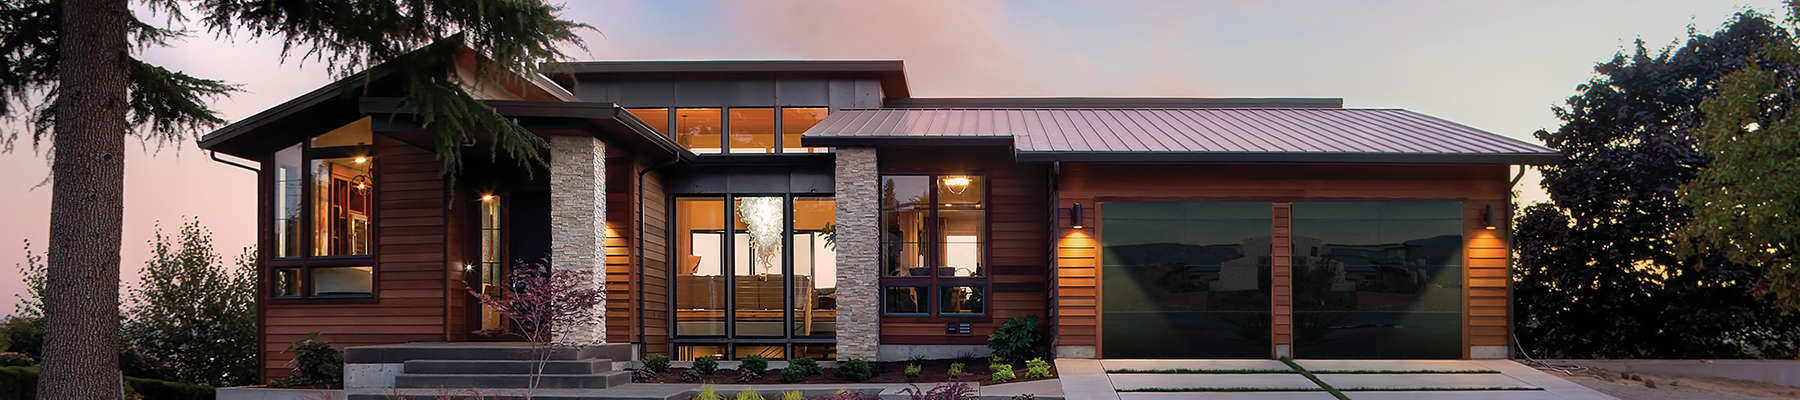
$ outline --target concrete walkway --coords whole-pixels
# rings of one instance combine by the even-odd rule
[[[1139,400],[1235,399],[1285,400],[1336,399],[1321,386],[1277,360],[1119,360],[1057,359],[1057,365],[1064,394],[1068,399]],[[1354,399],[1453,399],[1537,400],[1558,399],[1591,400],[1618,400],[1604,394],[1508,360],[1302,360],[1296,362],[1325,383]]]

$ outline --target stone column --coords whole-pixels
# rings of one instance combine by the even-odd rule
[[[837,226],[835,244],[838,286],[836,328],[838,357],[840,361],[852,358],[875,361],[879,342],[879,249],[878,236],[880,188],[875,148],[840,148],[835,149],[835,193]]]
[[[551,136],[550,143],[551,270],[559,272],[580,272],[585,284],[603,294],[605,289],[605,249],[604,245],[605,219],[605,145],[601,140],[587,136]],[[552,331],[552,342],[558,345],[578,346],[605,344],[604,304],[604,299],[586,313],[554,321]]]

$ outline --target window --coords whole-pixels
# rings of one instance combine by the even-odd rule
[[[373,248],[374,242],[374,161],[371,154],[372,126],[370,118],[364,118],[275,153],[270,171],[273,233],[270,239],[275,250],[271,262],[270,295],[279,298],[323,298],[370,297],[374,290]]]
[[[695,197],[676,199],[676,224],[674,234],[677,240],[677,258],[675,278],[676,301],[675,310],[675,334],[681,336],[725,336],[725,278],[722,274],[725,200],[719,197]]]
[[[729,137],[728,152],[732,154],[766,154],[776,152],[776,140],[774,110],[770,108],[730,108],[729,113]]]
[[[782,147],[782,153],[817,153],[828,152],[830,148],[818,147],[802,147],[801,134],[823,120],[829,114],[829,109],[824,107],[810,107],[798,108],[788,107],[782,109],[781,115]]]
[[[721,109],[717,108],[682,108],[677,110],[676,127],[674,134],[674,138],[679,145],[697,154],[718,154],[723,150]]]
[[[792,236],[793,250],[794,336],[831,336],[835,335],[836,309],[835,220],[836,214],[835,200],[831,198],[811,198],[801,197],[793,200],[793,232]]]
[[[881,228],[880,232],[884,314],[903,316],[975,316],[987,314],[986,299],[987,279],[985,245],[986,230],[985,197],[985,181],[981,176],[958,175],[892,175],[882,177]]]
[[[681,196],[675,199],[674,229],[676,266],[673,276],[675,307],[674,339],[678,355],[696,356],[717,354],[737,360],[753,354],[779,360],[799,351],[829,352],[836,332],[836,271],[834,243],[836,204],[832,197],[779,194]],[[799,345],[826,347],[800,350]]]
[[[670,133],[669,128],[669,108],[634,108],[625,110],[630,113],[650,126],[655,132],[666,135]]]
[[[480,197],[480,272],[478,286],[483,294],[497,298],[501,297],[505,272],[503,262],[505,258],[502,245],[501,200],[498,196],[487,194]],[[481,304],[481,329],[485,331],[497,331],[502,329],[504,319],[499,310],[487,304]]]

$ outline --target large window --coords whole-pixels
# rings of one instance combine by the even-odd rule
[[[764,154],[776,152],[775,112],[770,108],[730,108],[729,113],[729,141],[728,145],[729,153],[736,154]]]
[[[1460,358],[1462,353],[1462,227],[1460,202],[1297,202],[1293,204],[1292,240],[1294,315],[1294,353],[1297,357],[1318,358]]]
[[[657,133],[667,135],[670,133],[669,126],[669,108],[633,108],[626,110],[648,125]]]
[[[820,147],[806,147],[802,145],[802,133],[824,120],[829,113],[829,109],[824,107],[786,107],[781,110],[782,153],[816,153],[827,152],[830,148]]]
[[[709,355],[737,358],[755,354],[774,359],[787,358],[790,351],[829,352],[835,332],[836,273],[833,237],[835,230],[835,202],[830,197],[802,197],[771,195],[693,196],[676,198],[675,230],[678,259],[674,274],[676,306],[675,333],[678,359]],[[790,349],[791,343],[810,347]]]
[[[881,253],[884,314],[896,316],[974,316],[987,313],[987,299],[985,181],[981,176],[957,175],[890,175],[881,177]]]
[[[723,120],[720,108],[682,108],[677,110],[676,123],[674,138],[678,144],[697,154],[717,154],[723,151],[722,144]]]
[[[658,133],[667,134],[681,146],[697,154],[722,154],[824,153],[830,150],[825,147],[807,147],[801,145],[802,133],[824,120],[829,113],[828,107],[725,107],[691,108],[646,107],[625,109]]]
[[[323,298],[368,297],[373,294],[374,192],[371,119],[365,118],[274,153],[270,192],[274,206],[271,217],[273,225],[270,290],[271,296],[279,298]]]

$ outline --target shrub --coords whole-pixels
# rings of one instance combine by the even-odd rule
[[[741,361],[740,370],[744,371],[753,372],[759,374],[767,370],[768,366],[768,362],[767,359],[759,355],[751,355],[746,357]]]
[[[966,383],[958,382],[940,384],[925,392],[920,392],[916,386],[908,388],[902,390],[902,393],[907,395],[908,400],[973,400],[977,399],[976,390]]]
[[[823,369],[811,358],[802,357],[790,361],[790,368],[795,367],[800,367],[802,372],[809,376],[819,375],[823,375]]]
[[[741,370],[737,379],[737,383],[751,383],[761,378],[761,374],[759,373],[745,370]]]
[[[866,360],[852,358],[841,363],[837,369],[837,376],[843,379],[855,382],[860,382],[868,380],[872,375],[871,365]]]
[[[918,364],[908,364],[904,370],[904,374],[909,380],[914,378],[918,378],[922,373],[922,367]]]
[[[693,362],[693,370],[698,371],[704,375],[710,375],[716,372],[718,367],[718,362],[713,358],[709,356],[695,358]]]
[[[636,383],[643,383],[652,381],[655,377],[655,373],[646,368],[632,369],[632,381]]]
[[[684,382],[690,383],[699,382],[705,375],[694,369],[684,370],[680,379]]]
[[[831,395],[815,398],[812,400],[876,400],[880,397],[865,394],[859,391],[850,391],[846,389],[841,389]]]
[[[759,393],[755,391],[749,390],[741,391],[736,395],[736,400],[765,400],[765,398]]]
[[[784,393],[781,400],[807,400],[804,394],[797,390],[789,391]]]
[[[344,361],[342,353],[324,342],[318,340],[319,333],[315,332],[289,346],[286,351],[296,355],[290,363],[293,367],[290,376],[270,383],[272,387],[322,386],[337,387],[342,386]]]
[[[1025,377],[1028,379],[1046,378],[1050,376],[1050,367],[1048,363],[1041,358],[1034,358],[1026,362],[1026,372]]]
[[[28,366],[35,365],[35,361],[28,355],[22,353],[6,352],[0,352],[0,367]]]
[[[1002,383],[1010,381],[1016,378],[1013,372],[1013,368],[1011,365],[1003,363],[994,363],[989,365],[992,372],[992,381],[995,383]]]
[[[949,365],[949,368],[947,374],[950,378],[958,378],[964,375],[965,364],[960,362],[954,362]]]
[[[1028,393],[1022,393],[1012,397],[1011,400],[1036,400],[1035,395]]]
[[[37,367],[0,367],[0,400],[34,400],[36,396],[36,386],[38,371]]]
[[[693,400],[725,400],[717,394],[715,385],[708,384],[702,386],[700,390],[693,398]]]
[[[1036,315],[1009,318],[988,337],[988,345],[994,357],[1009,361],[1024,360],[1036,357],[1041,355],[1039,349],[1042,343],[1042,336]]]
[[[659,373],[668,371],[670,364],[670,358],[666,355],[658,354],[648,357],[644,362],[644,366],[653,372]]]
[[[780,377],[782,383],[795,383],[803,381],[809,375],[804,368],[798,365],[791,365],[783,369],[782,369]]]
[[[25,354],[36,359],[41,358],[41,352],[44,336],[42,320],[22,317],[7,317],[4,325],[0,327],[0,335],[5,336],[7,344],[6,351]]]

